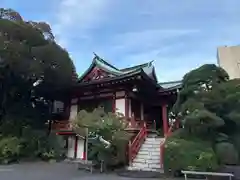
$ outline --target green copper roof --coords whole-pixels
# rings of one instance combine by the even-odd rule
[[[95,56],[93,60],[93,63],[96,63],[96,65],[105,70],[109,72],[116,73],[116,75],[119,75],[124,74],[123,72],[119,70],[115,67],[111,65],[99,57],[97,56]]]
[[[97,66],[101,69],[102,69],[107,72],[113,75],[114,76],[119,76],[133,73],[137,71],[142,71],[147,74],[147,75],[155,80],[156,80],[156,77],[153,64],[152,63],[153,61],[139,65],[123,69],[119,69],[112,65],[107,62],[98,56],[99,55],[94,54],[95,56],[93,59],[92,63],[88,69],[83,74],[79,79],[80,82],[90,71],[91,71],[93,67]]]
[[[134,66],[122,69],[120,70],[123,72],[127,72],[132,71],[137,69],[146,68],[144,67],[152,66],[152,63],[153,61],[146,63]]]
[[[92,70],[96,66],[101,69],[111,74],[111,76],[104,79],[104,81],[115,80],[128,77],[135,76],[140,73],[144,73],[141,75],[148,77],[152,83],[156,85],[157,89],[158,87],[160,91],[170,90],[174,90],[178,89],[182,87],[182,81],[178,81],[164,82],[159,83],[157,82],[157,78],[155,73],[155,69],[153,65],[153,61],[135,66],[129,67],[130,68],[119,69],[105,61],[105,60],[99,57],[98,55],[94,54],[95,55],[91,64],[87,70],[83,74],[79,79],[80,85],[84,86],[89,83],[94,84],[99,82],[94,80],[90,82],[81,82],[81,80],[85,78]]]
[[[181,88],[182,84],[182,81],[172,81],[168,82],[163,82],[158,84],[164,89],[174,89]]]

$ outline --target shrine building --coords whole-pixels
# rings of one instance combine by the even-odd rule
[[[167,82],[158,82],[155,71],[156,71],[152,61],[150,62],[131,67],[120,69],[110,64],[98,56],[95,55],[90,66],[80,77],[76,86],[72,87],[71,92],[67,97],[66,95],[64,102],[58,101],[54,101],[53,106],[53,122],[51,129],[55,131],[60,135],[68,135],[67,138],[66,145],[68,150],[67,157],[72,158],[86,158],[86,141],[77,136],[71,129],[69,122],[76,117],[77,113],[81,110],[91,111],[100,106],[102,106],[106,112],[118,112],[124,115],[129,124],[128,129],[135,130],[137,135],[144,130],[146,138],[146,132],[154,132],[157,130],[163,133],[159,135],[164,138],[169,130],[169,123],[168,112],[176,101],[178,92],[181,87],[181,81]],[[145,129],[142,128],[145,124]],[[138,154],[136,153],[134,157]]]

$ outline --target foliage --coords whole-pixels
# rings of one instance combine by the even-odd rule
[[[240,157],[240,135],[239,131],[237,132],[231,136],[232,140],[233,143],[238,153],[238,157]]]
[[[0,131],[3,138],[15,137],[21,139],[21,151],[16,144],[16,152],[10,144],[5,145],[11,149],[10,156],[22,157],[31,156],[35,157],[44,156],[48,153],[52,155],[54,150],[54,156],[60,153],[57,148],[51,147],[47,133],[46,123],[50,118],[50,109],[52,100],[59,99],[64,100],[58,90],[67,89],[75,83],[76,77],[75,67],[67,52],[56,43],[50,26],[44,22],[25,21],[20,14],[12,9],[8,9],[0,8],[0,96]],[[10,139],[9,143],[17,143],[17,140]],[[5,155],[0,157],[5,157]]]
[[[189,140],[178,138],[168,138],[166,141],[164,149],[164,170],[166,173],[175,172],[181,170],[189,170],[202,171],[215,170],[218,168],[218,164],[217,159],[214,152],[209,143],[201,140],[200,139],[196,140]]]
[[[22,126],[30,125],[32,128],[39,129],[44,128],[44,124],[49,118],[49,108],[51,105],[51,100],[56,98],[56,90],[60,88],[66,88],[70,86],[75,82],[73,80],[76,75],[74,66],[67,52],[58,45],[54,40],[54,36],[49,25],[43,22],[24,21],[20,14],[13,10],[0,8],[0,92],[0,125],[8,127],[7,133],[14,134],[15,136],[15,131],[20,131]],[[17,126],[13,126],[16,122]],[[13,128],[12,132],[9,131]]]
[[[123,117],[116,115],[112,113],[105,113],[103,108],[98,108],[91,112],[84,111],[84,110],[80,111],[77,117],[73,122],[73,126],[76,131],[77,132],[82,135],[85,133],[88,137],[90,146],[89,149],[89,158],[93,158],[99,162],[102,160],[104,160],[107,166],[113,166],[118,164],[125,163],[125,155],[127,143],[130,137],[130,136],[125,130],[127,125],[124,120]],[[90,140],[97,136],[99,136],[112,144],[109,148],[98,140]]]
[[[200,131],[202,135],[208,132],[216,131],[223,132],[227,134],[231,133],[233,129],[235,129],[239,123],[240,111],[240,103],[239,99],[240,95],[240,79],[232,80],[228,80],[228,76],[224,70],[214,65],[204,65],[188,73],[184,76],[183,83],[183,87],[179,94],[177,101],[174,106],[173,110],[175,114],[180,117],[183,121],[184,127],[192,129],[192,132],[196,133]]]
[[[238,161],[238,154],[236,153],[235,146],[231,142],[232,136],[238,132],[240,128],[240,79],[229,80],[227,73],[221,68],[211,64],[206,64],[188,73],[184,76],[182,88],[178,95],[177,100],[173,108],[173,113],[175,117],[182,120],[183,130],[185,135],[184,139],[187,140],[188,136],[200,138],[202,140],[207,141],[212,144],[221,163],[234,164]]]
[[[6,164],[10,162],[15,161],[17,160],[20,154],[21,148],[21,140],[16,137],[1,137],[0,140],[0,163],[2,163]]]
[[[61,159],[65,157],[65,153],[63,137],[55,135],[56,134],[50,134],[47,138],[46,136],[45,143],[47,144],[43,144],[41,148],[41,150],[40,157],[44,160],[56,159],[57,160]]]
[[[236,149],[232,143],[228,142],[220,142],[215,144],[215,148],[216,156],[218,157],[221,164],[231,165],[235,165],[238,164],[238,159],[239,159],[237,150]]]
[[[61,136],[58,136],[52,133],[49,135],[45,133],[47,132],[37,130],[33,130],[27,127],[24,131],[21,152],[21,156],[23,157],[27,157],[31,156],[33,158],[40,158],[44,160],[55,159],[59,159],[63,157],[64,157],[65,152],[64,148],[64,144],[63,140]]]
[[[33,157],[31,158],[39,157],[42,151],[43,151],[43,147],[47,146],[46,145],[46,142],[48,138],[46,134],[46,132],[38,130],[32,130],[31,127],[26,127],[23,129],[22,138],[22,144],[21,153],[21,157]]]

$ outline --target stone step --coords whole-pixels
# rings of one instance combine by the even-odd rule
[[[161,167],[160,169],[158,168],[155,169],[151,168],[144,168],[144,169],[137,167],[129,166],[128,165],[127,170],[140,171],[146,171],[159,172],[163,174],[164,172],[164,171]]]
[[[137,155],[137,157],[133,160],[138,159],[145,159],[147,161],[152,160],[156,160],[160,161],[160,157],[155,155],[156,156],[150,155]]]
[[[152,141],[154,140],[145,140],[143,144],[148,143],[146,144],[151,144],[151,143],[155,144],[158,143],[162,143],[162,141],[156,140]]]
[[[150,144],[161,144],[163,142],[160,140],[145,140],[144,145],[145,143]]]
[[[141,151],[136,154],[138,155],[146,155],[144,156],[149,155],[153,155],[160,156],[161,152],[159,151]]]
[[[149,151],[145,151],[141,150],[142,151],[139,151],[137,155],[149,155]]]
[[[155,150],[150,151],[142,149],[139,151],[138,150],[138,154],[149,154],[160,155],[160,152],[162,151],[153,151]]]
[[[147,137],[145,141],[142,145],[133,162],[131,167],[128,167],[130,171],[131,170],[148,171],[161,171],[160,158],[160,150],[161,152],[160,146],[164,139],[165,138],[160,138],[155,135],[156,134],[151,134],[151,135]]]
[[[157,141],[162,141],[162,139],[158,138],[146,138],[145,141],[152,141],[150,142]]]
[[[133,162],[136,163],[142,163],[155,164],[160,164],[160,159],[148,159],[136,158],[136,160],[135,158]]]
[[[147,163],[143,163],[133,162],[132,165],[133,167],[144,168],[148,168],[148,164]]]
[[[140,162],[143,160],[141,159],[145,159],[145,162],[148,162],[153,160],[154,161],[160,162],[161,159],[159,157],[155,156],[151,157],[149,156],[148,158],[140,157],[135,158],[133,161]]]
[[[162,145],[158,144],[144,144],[140,147],[143,148],[149,148],[150,151],[150,148],[155,148],[160,149],[160,146]]]
[[[153,164],[160,164],[160,159],[145,159],[145,160],[141,158],[137,159],[135,159],[134,158],[133,163],[137,163],[148,164],[148,165]]]
[[[146,159],[139,158],[135,158],[133,161],[133,163],[146,163]]]
[[[161,165],[159,164],[154,164],[140,163],[132,163],[132,167],[138,168],[141,169],[147,169],[145,168],[152,169],[161,169]]]

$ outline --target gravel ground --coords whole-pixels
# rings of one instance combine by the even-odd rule
[[[81,180],[132,180],[136,180],[136,177],[135,179],[133,178],[121,177],[115,174],[103,174],[95,173],[91,174],[88,172],[77,170],[76,165],[72,164],[69,164],[65,162],[59,163],[52,163],[37,162],[33,163],[24,163],[4,166],[0,166],[0,180]],[[140,178],[143,180],[149,180],[151,179],[144,178]]]

